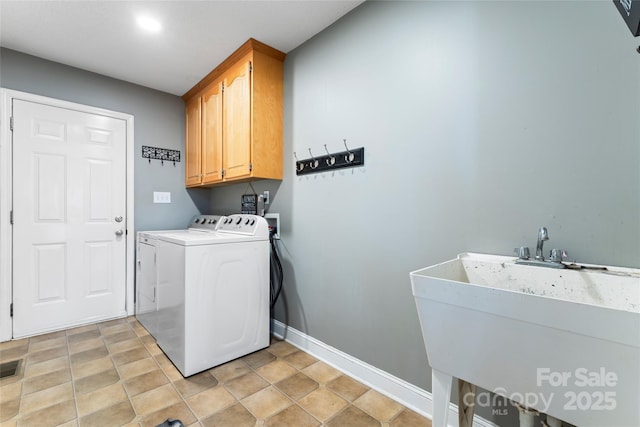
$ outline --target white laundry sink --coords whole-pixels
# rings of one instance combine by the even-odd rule
[[[433,371],[434,427],[446,426],[452,378],[458,378],[505,397],[523,405],[579,426],[640,426],[640,287],[640,269],[586,265],[580,270],[550,268],[517,264],[513,257],[466,253],[452,260],[416,271],[410,275],[429,362]]]

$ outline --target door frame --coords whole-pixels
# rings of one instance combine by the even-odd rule
[[[10,213],[12,209],[13,190],[12,173],[12,134],[10,128],[10,121],[12,110],[12,101],[16,99],[84,112],[84,113],[105,115],[113,118],[125,120],[126,124],[126,164],[125,168],[126,178],[126,274],[126,309],[127,315],[134,315],[134,259],[135,241],[134,218],[134,119],[133,115],[23,92],[8,89],[0,88],[0,342],[11,340],[13,336],[13,322],[10,313],[10,305],[12,301],[12,261],[13,257],[12,246],[12,226],[10,222]]]

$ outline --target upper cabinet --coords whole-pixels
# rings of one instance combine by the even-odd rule
[[[285,54],[251,38],[183,96],[185,102],[186,124],[186,187],[209,186],[219,183],[238,182],[262,178],[282,180],[283,115],[283,64]]]

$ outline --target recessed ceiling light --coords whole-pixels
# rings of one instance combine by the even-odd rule
[[[160,23],[156,20],[147,16],[141,16],[137,18],[137,21],[138,25],[144,29],[152,32],[156,32],[160,31],[161,27]]]

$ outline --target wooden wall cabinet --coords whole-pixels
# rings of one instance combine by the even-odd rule
[[[184,95],[186,122],[185,166],[187,187],[210,186],[223,183],[248,181],[255,179],[282,179],[283,115],[283,64],[285,54],[253,39],[249,40]]]

